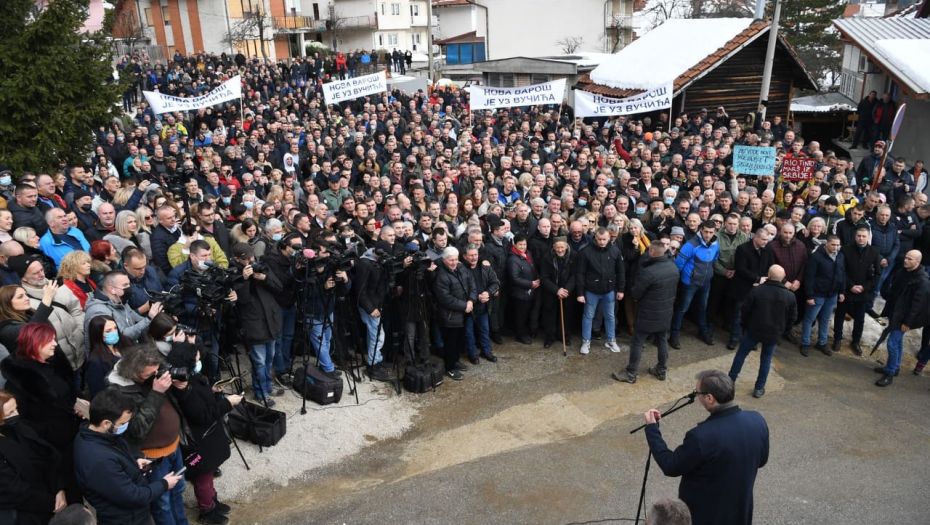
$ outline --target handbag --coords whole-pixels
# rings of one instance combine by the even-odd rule
[[[238,405],[228,414],[228,425],[233,436],[263,447],[269,447],[278,443],[286,433],[286,416],[283,412],[267,408],[258,404],[244,401]]]

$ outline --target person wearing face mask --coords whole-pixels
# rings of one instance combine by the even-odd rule
[[[173,471],[158,475],[153,471],[146,474],[142,469],[152,461],[138,456],[125,437],[131,421],[143,407],[138,406],[133,397],[115,388],[108,388],[95,397],[90,407],[90,416],[88,422],[82,425],[73,442],[77,457],[75,464],[76,475],[89,503],[95,508],[98,524],[103,525],[150,525],[152,521],[150,505],[179,485],[183,487],[183,475],[175,475]]]
[[[175,268],[187,261],[190,255],[192,243],[198,240],[204,241],[209,245],[214,262],[219,266],[224,269],[229,267],[229,259],[215,238],[203,235],[200,226],[193,222],[184,222],[181,227],[182,235],[169,248],[167,253],[170,266]]]
[[[88,336],[88,325],[93,318],[99,315],[106,315],[112,317],[116,322],[120,333],[134,341],[139,339],[144,333],[152,318],[162,311],[162,303],[155,303],[149,309],[146,316],[141,315],[131,308],[129,304],[130,284],[128,275],[121,271],[113,271],[106,273],[100,285],[87,302],[84,324],[85,340],[85,348],[90,348],[90,342]]]
[[[18,411],[16,398],[10,392],[0,391],[0,404],[2,408],[0,415],[0,523],[22,525],[46,525],[55,514],[67,505],[60,481],[55,474],[61,461],[61,456],[53,446],[37,434],[30,424],[23,420]]]
[[[131,416],[128,420],[122,419],[113,427],[117,428],[128,422],[122,436],[134,450],[140,450],[145,458],[151,460],[160,460],[147,477],[157,479],[183,468],[183,457],[181,446],[187,444],[187,423],[178,407],[179,400],[186,396],[188,382],[174,379],[164,363],[164,358],[153,344],[141,344],[126,349],[108,377],[110,386],[96,397],[102,396],[114,389],[130,397],[133,403]],[[181,479],[174,488],[151,502],[150,510],[156,525],[188,525],[183,502],[185,483]]]
[[[55,330],[46,323],[27,323],[22,327],[17,338],[17,349],[14,354],[0,362],[0,372],[6,380],[6,389],[16,397],[19,412],[40,437],[56,448],[61,455],[61,461],[55,475],[60,478],[67,503],[81,503],[82,495],[74,474],[74,457],[73,440],[78,431],[82,413],[87,409],[88,404],[84,399],[79,399],[71,366],[66,357],[57,347]]]
[[[89,355],[85,365],[85,379],[87,383],[89,392],[89,398],[92,399],[107,386],[106,378],[121,357],[123,351],[132,346],[134,342],[121,334],[113,317],[101,315],[94,318],[88,325],[88,337],[90,341]]]
[[[189,427],[192,439],[185,451],[185,456],[195,453],[200,456],[200,462],[189,467],[185,474],[192,483],[200,512],[198,522],[205,524],[224,525],[230,521],[226,516],[232,509],[218,500],[213,480],[220,467],[230,456],[230,445],[223,426],[223,417],[242,401],[242,395],[225,395],[221,393],[222,386],[215,389],[202,373],[202,362],[200,354],[193,342],[195,336],[180,332],[175,334],[171,350],[166,359],[167,364],[175,369],[187,369],[190,375],[185,394],[177,396],[179,408]],[[168,317],[164,314],[158,317]]]
[[[0,197],[5,201],[3,204],[13,201],[13,196],[14,188],[12,176],[12,172],[8,169],[2,168],[4,169],[0,169]]]
[[[271,244],[271,249],[261,258],[261,262],[267,265],[270,273],[274,275],[282,285],[282,292],[275,295],[280,311],[282,322],[282,329],[275,342],[275,353],[273,363],[275,374],[275,381],[283,387],[289,387],[293,378],[290,372],[291,364],[291,348],[295,333],[296,317],[296,304],[298,288],[292,270],[294,266],[293,257],[298,253],[302,252],[304,248],[300,235],[296,233],[291,233],[281,238],[281,228],[280,221],[273,219],[267,223],[272,225],[272,231],[278,231],[271,236],[278,236],[277,241]]]

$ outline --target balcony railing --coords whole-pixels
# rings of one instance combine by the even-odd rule
[[[345,17],[338,20],[338,28],[372,28],[377,29],[378,25],[377,16],[362,15],[364,16],[359,16]]]
[[[613,15],[607,20],[608,28],[621,30],[626,29],[633,29],[633,17],[630,15]]]
[[[325,25],[323,21],[313,19],[312,17],[298,16],[284,16],[282,17],[273,17],[272,21],[274,30],[278,32],[292,32],[315,31],[323,30]]]

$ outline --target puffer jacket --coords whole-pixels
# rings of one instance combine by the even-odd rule
[[[241,325],[241,336],[246,344],[259,344],[275,340],[282,331],[283,325],[280,307],[275,297],[282,293],[283,287],[273,272],[268,272],[263,281],[253,278],[245,279],[234,285],[233,289],[237,295],[236,307]],[[243,266],[235,262],[232,267],[242,272]]]
[[[437,319],[441,326],[453,328],[465,326],[467,300],[477,304],[477,291],[473,280],[462,265],[458,265],[455,272],[450,271],[444,263],[440,263],[436,271],[437,275],[434,285],[434,296],[438,306]]]
[[[634,324],[634,328],[637,332],[644,333],[664,332],[669,330],[673,314],[678,282],[680,277],[677,266],[669,255],[655,258],[649,257],[647,252],[638,269],[638,274],[630,289],[630,296],[633,300],[638,301],[638,309]]]
[[[588,292],[598,295],[610,293],[620,293],[625,291],[625,265],[619,249],[615,244],[608,244],[602,249],[596,244],[590,244],[578,253],[578,260],[575,295],[582,298]]]
[[[713,276],[713,264],[719,257],[719,243],[715,235],[709,242],[705,242],[699,233],[682,245],[675,262],[680,272],[681,282],[689,286],[703,286],[710,282]]]
[[[66,356],[73,370],[80,370],[86,359],[86,352],[84,344],[84,320],[85,314],[78,299],[65,287],[60,287],[56,293],[52,303],[52,311],[48,320],[56,331],[56,340],[59,346]],[[43,296],[43,289],[25,286],[23,287],[30,299],[31,308],[37,309],[41,303]]]

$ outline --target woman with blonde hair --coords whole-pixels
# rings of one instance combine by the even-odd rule
[[[34,229],[30,227],[19,227],[13,233],[13,239],[20,243],[23,248],[25,255],[32,256],[41,260],[43,269],[46,275],[55,275],[57,271],[57,267],[53,259],[39,249],[39,237]]]
[[[123,187],[116,191],[112,204],[118,209],[124,207],[130,199],[133,194],[134,194],[135,188]]]
[[[145,241],[144,245],[139,235],[139,221],[136,214],[129,210],[122,210],[117,215],[115,225],[115,231],[108,234],[102,239],[111,243],[118,253],[122,253],[126,248],[134,246],[143,250],[150,259],[152,257],[150,241],[148,235],[143,236]]]
[[[84,309],[88,297],[92,295],[97,286],[95,282],[90,278],[92,271],[92,265],[93,259],[87,252],[81,251],[72,251],[62,259],[58,276],[62,281],[62,287],[70,292],[79,303],[82,310]]]

